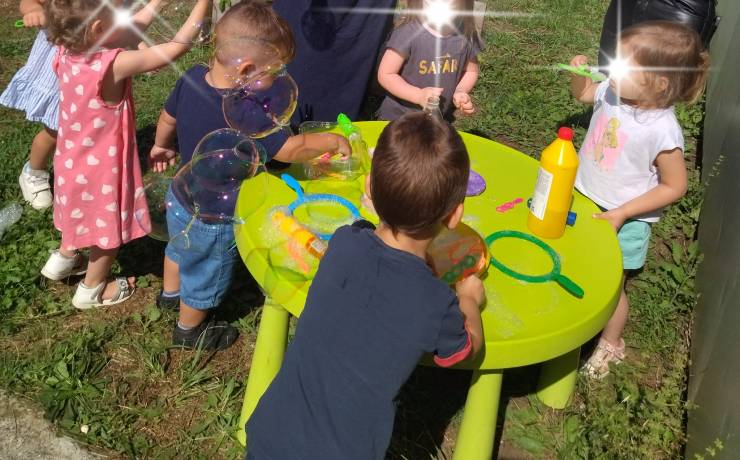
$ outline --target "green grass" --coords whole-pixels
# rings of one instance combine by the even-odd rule
[[[238,418],[245,379],[259,321],[260,294],[242,269],[225,309],[242,333],[242,339],[230,351],[214,354],[183,352],[168,347],[174,314],[157,311],[152,302],[161,282],[162,245],[146,238],[124,248],[114,270],[138,276],[139,292],[134,300],[119,308],[87,313],[76,312],[69,303],[73,286],[45,281],[37,272],[60,238],[52,225],[50,212],[37,212],[26,206],[21,222],[9,229],[0,246],[0,387],[42,405],[48,417],[66,434],[95,449],[132,458],[239,458],[241,450],[230,434]],[[500,417],[500,454],[504,458],[678,458],[685,440],[684,427],[688,328],[695,299],[693,281],[699,257],[694,243],[701,193],[698,171],[692,168],[689,195],[670,209],[656,229],[649,261],[644,271],[629,281],[628,289],[633,309],[625,337],[631,349],[628,361],[600,383],[579,380],[574,402],[564,411],[551,411],[531,396],[537,367],[508,371]],[[595,58],[599,31],[607,0],[489,0],[489,9],[539,13],[530,19],[487,19],[484,32],[487,47],[481,57],[482,75],[473,95],[480,110],[475,117],[460,121],[459,127],[513,146],[534,157],[550,142],[561,123],[576,126],[579,137],[584,134],[589,112],[569,96],[567,76],[546,68],[581,53]],[[390,457],[400,459],[450,458],[470,374],[420,367],[401,395]],[[16,178],[38,127],[26,122],[19,113],[0,108],[0,205],[21,199]],[[140,152],[147,153],[159,111],[178,74],[170,69],[135,79]],[[12,14],[0,14],[0,87],[4,87],[26,58],[35,33],[12,28]],[[699,107],[678,110],[687,136],[687,157],[694,159],[703,115]],[[183,68],[207,60],[208,50],[198,48],[178,64]]]

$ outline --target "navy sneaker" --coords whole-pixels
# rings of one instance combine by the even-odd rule
[[[156,299],[156,305],[158,308],[172,311],[179,312],[180,304],[180,296],[169,297],[171,296],[163,296],[163,291],[160,291]]]
[[[237,329],[225,321],[206,320],[198,326],[190,330],[185,330],[175,325],[172,336],[172,341],[173,345],[189,349],[218,350],[223,350],[231,346],[237,339],[239,334]]]

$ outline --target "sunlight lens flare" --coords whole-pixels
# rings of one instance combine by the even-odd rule
[[[424,15],[428,23],[438,28],[451,24],[455,13],[452,4],[452,0],[424,0]]]
[[[611,61],[608,67],[610,77],[616,81],[620,81],[625,78],[628,74],[630,69],[627,61],[619,57],[611,60]]]
[[[114,9],[113,13],[115,27],[122,28],[130,27],[133,22],[133,15],[130,9]]]

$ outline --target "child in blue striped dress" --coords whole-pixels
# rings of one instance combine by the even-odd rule
[[[35,137],[31,145],[29,161],[25,163],[19,178],[19,182],[24,199],[35,209],[42,210],[51,206],[52,199],[47,168],[48,161],[55,149],[57,136],[59,97],[58,80],[52,69],[51,63],[57,51],[55,46],[48,41],[44,29],[40,29],[26,64],[15,75],[0,97],[0,104],[6,107],[25,111],[28,121],[43,123],[43,128]],[[25,26],[43,28],[46,23],[43,7],[44,0],[21,0],[19,7]]]

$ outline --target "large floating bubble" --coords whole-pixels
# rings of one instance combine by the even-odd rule
[[[252,78],[246,83],[233,90],[225,92],[223,99],[223,110],[225,118],[230,127],[251,138],[260,138],[265,137],[289,125],[291,117],[296,108],[298,91],[297,85],[290,75],[282,67],[275,70],[269,70]]]
[[[166,198],[167,192],[173,179],[171,174],[164,173],[160,174],[150,170],[143,179],[143,182],[148,206],[151,225],[151,230],[147,236],[160,241],[168,241],[169,237],[167,227],[166,214],[168,206],[166,202]],[[140,213],[135,213],[137,220],[139,219]]]
[[[263,173],[265,157],[261,147],[253,141],[237,131],[228,128],[215,131],[204,137],[196,148],[192,158],[175,176],[172,186],[173,193],[182,206],[195,217],[206,223],[217,224],[243,223],[240,218],[234,216],[236,202],[242,183],[246,180],[261,181],[257,186],[251,187],[250,206],[259,206],[264,202],[266,190],[266,177]]]

